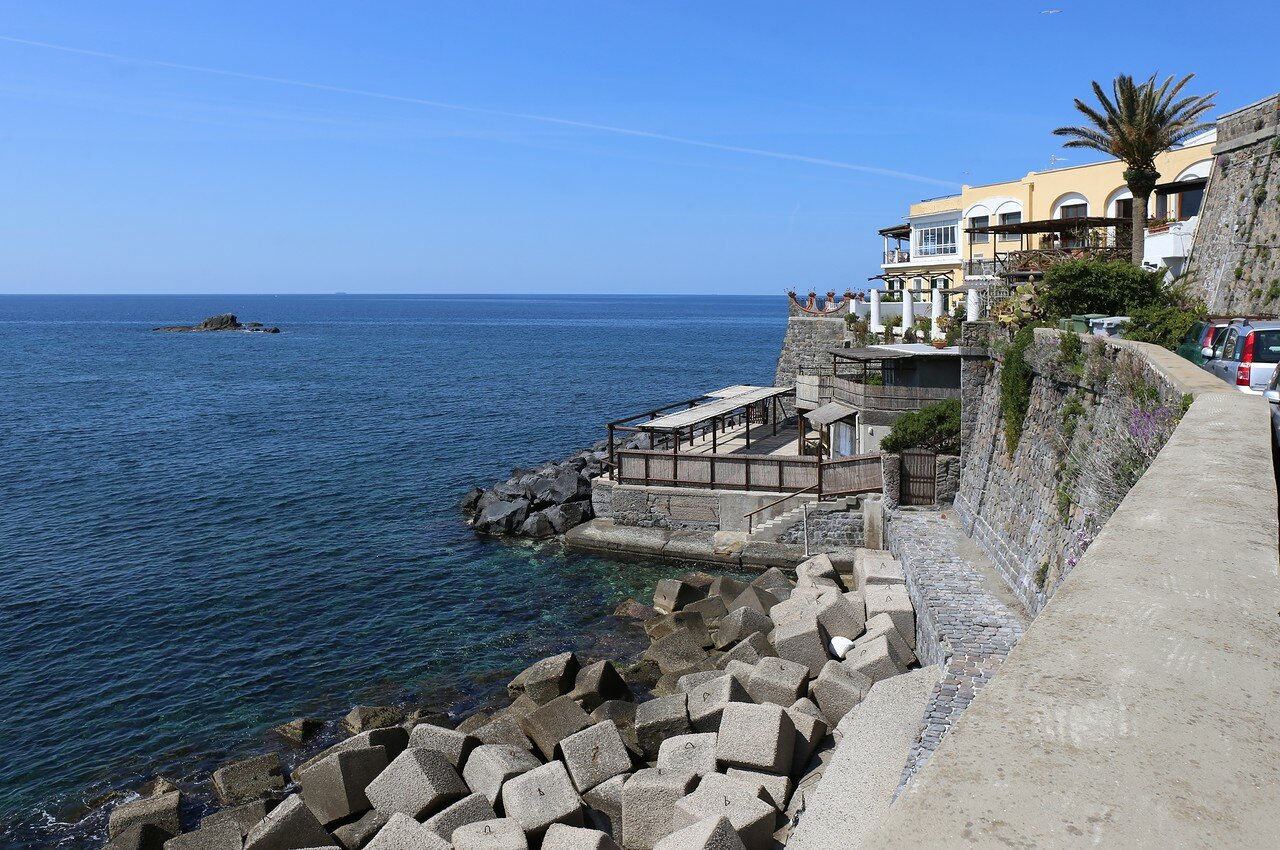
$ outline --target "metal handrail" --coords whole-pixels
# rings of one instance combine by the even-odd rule
[[[752,533],[753,523],[752,517],[761,512],[797,496],[816,490],[819,486],[815,484],[809,488],[788,494],[782,498],[754,510],[744,515],[744,519],[748,520],[748,534]]]

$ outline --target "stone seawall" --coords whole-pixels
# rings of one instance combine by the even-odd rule
[[[794,386],[797,374],[832,374],[832,360],[829,350],[842,344],[844,339],[846,324],[842,316],[832,318],[801,315],[791,315],[788,320],[774,381],[774,386]]]
[[[988,325],[967,325],[962,378],[962,468],[954,505],[968,534],[987,552],[1008,584],[1032,616],[1042,609],[1173,427],[1182,411],[1183,390],[1144,354],[1153,348],[1119,340],[1067,335],[1051,329],[1038,329],[1023,358],[1030,370],[1030,399],[1020,439],[1011,455],[1006,444],[1006,414],[1000,401],[1008,338]]]

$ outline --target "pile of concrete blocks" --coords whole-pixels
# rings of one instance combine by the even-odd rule
[[[510,680],[508,707],[469,718],[453,728],[445,721],[390,715],[348,726],[357,733],[285,773],[274,755],[226,766],[214,775],[219,796],[230,808],[205,818],[198,829],[180,835],[178,791],[119,806],[112,815],[112,848],[183,850],[304,850],[335,846],[351,850],[578,850],[695,850],[712,847],[769,850],[785,838],[830,753],[837,724],[880,681],[912,666],[915,626],[900,567],[883,553],[866,552],[842,575],[825,554],[800,563],[794,580],[774,568],[749,581],[698,573],[659,582],[652,602],[657,614],[644,623],[650,643],[640,662],[622,671],[608,660],[584,665],[572,651],[540,660]],[[652,682],[651,698],[635,702],[636,681]]]

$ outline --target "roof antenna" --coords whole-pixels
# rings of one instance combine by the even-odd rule
[[[1049,161],[1049,169],[1051,170],[1056,167],[1056,163],[1070,161],[1066,158],[1060,157],[1051,154]]]

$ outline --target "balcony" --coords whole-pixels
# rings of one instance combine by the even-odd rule
[[[910,252],[903,249],[891,249],[884,252],[884,265],[899,264],[903,264],[911,262]]]
[[[890,412],[918,410],[926,405],[943,400],[960,398],[960,388],[936,387],[889,386],[865,384],[846,378],[834,377],[823,379],[831,382],[831,400],[845,404],[856,409]]]

